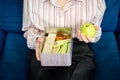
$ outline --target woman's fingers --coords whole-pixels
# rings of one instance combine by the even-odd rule
[[[83,42],[88,43],[89,42],[86,37],[85,37],[83,33],[80,32],[80,30],[77,30],[77,37],[79,40],[80,41],[85,41]]]
[[[90,36],[87,36],[88,41],[91,42],[95,42],[95,37],[91,38]]]
[[[89,42],[86,37],[85,37],[83,33],[81,33],[81,37],[84,42],[87,43]]]

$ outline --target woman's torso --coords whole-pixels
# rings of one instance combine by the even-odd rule
[[[35,26],[42,26],[43,28],[48,27],[72,27],[75,31],[76,29],[76,28],[80,27],[81,24],[85,22],[91,22],[91,21],[96,14],[97,10],[97,0],[68,0],[63,9],[60,8],[60,4],[59,6],[57,0],[33,0],[32,4],[30,4],[34,6],[30,8],[34,10],[33,11],[31,15],[34,15],[31,18],[32,21]]]

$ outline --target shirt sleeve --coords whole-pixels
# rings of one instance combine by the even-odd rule
[[[105,0],[98,0],[98,4],[97,11],[95,15],[94,17],[93,15],[93,19],[92,17],[91,21],[94,25],[99,27],[99,31],[98,29],[95,36],[95,42],[97,42],[100,38],[102,34],[102,30],[100,26],[101,26],[101,24],[103,17],[106,7]]]
[[[37,1],[35,0],[24,0],[23,15],[23,24],[22,31],[26,32],[24,34],[25,39],[26,37],[27,43],[28,48],[33,49],[35,49],[36,45],[36,38],[38,37],[42,37],[43,35],[43,30],[36,27],[39,27],[34,24],[36,24],[34,20],[34,17],[35,13],[34,15],[33,11],[35,7],[33,1]]]

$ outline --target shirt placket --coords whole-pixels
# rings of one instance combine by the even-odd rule
[[[65,22],[64,19],[65,15],[64,17],[64,11],[62,10],[60,10],[60,26],[63,27]]]
[[[74,0],[68,0],[63,9],[61,8],[57,1],[58,0],[50,0],[50,2],[51,2],[53,6],[58,7],[60,12],[59,14],[60,20],[60,26],[63,27],[64,27],[65,21],[65,11],[66,13],[69,9],[70,11],[70,9],[73,5],[74,4]]]

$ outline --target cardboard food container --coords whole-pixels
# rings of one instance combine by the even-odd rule
[[[46,28],[45,31],[44,38],[41,49],[40,50],[41,65],[44,66],[70,66],[72,61],[72,47],[73,49],[72,45],[73,43],[72,40],[72,36],[71,38],[72,34],[72,28]]]

